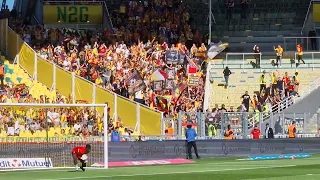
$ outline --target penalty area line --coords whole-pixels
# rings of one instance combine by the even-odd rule
[[[171,172],[155,173],[137,174],[119,175],[101,176],[80,177],[64,178],[46,179],[36,179],[39,180],[71,180],[88,179],[107,178],[122,177],[126,177],[145,176],[161,175],[178,174],[186,174],[199,173],[214,172],[233,171],[247,170],[264,169],[277,168],[290,167],[294,167],[297,165],[284,165],[282,166],[275,166],[261,167],[243,168],[238,168],[234,169],[230,168],[229,169],[211,170],[194,171],[182,172]]]

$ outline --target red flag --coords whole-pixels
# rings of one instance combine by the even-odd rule
[[[197,68],[193,66],[190,64],[188,67],[188,72],[189,74],[193,74],[197,72]]]

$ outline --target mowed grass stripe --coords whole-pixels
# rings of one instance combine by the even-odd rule
[[[195,170],[187,171],[189,170],[183,171],[177,171],[158,173],[151,173],[153,172],[143,174],[137,173],[138,174],[120,175],[101,176],[81,177],[62,178],[46,179],[36,179],[39,180],[71,180],[90,179],[99,179],[104,178],[102,179],[111,178],[116,178],[131,177],[127,179],[131,179],[135,177],[139,177],[139,179],[144,179],[144,176],[149,176],[153,178],[154,180],[155,176],[170,176],[180,174],[188,174],[188,176],[194,174],[208,173],[215,172],[234,171],[252,170],[261,169],[275,168],[288,167],[293,167],[296,165],[285,165],[283,166],[275,166],[259,167],[239,168],[222,169],[204,170]],[[164,178],[166,177],[161,177]]]

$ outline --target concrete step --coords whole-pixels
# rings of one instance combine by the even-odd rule
[[[235,64],[231,65],[230,64],[226,65],[216,65],[216,68],[221,68],[221,69],[226,67],[227,66],[231,69],[251,69],[254,68],[250,65],[252,64]],[[276,66],[272,66],[271,64],[261,64],[261,69],[282,69],[291,68],[295,68],[295,65],[291,66],[290,64],[283,64],[277,68]],[[320,69],[320,64],[313,64],[315,65],[309,64],[301,64],[297,69],[306,69],[315,68]]]
[[[279,43],[269,42],[260,43],[246,42],[241,42],[237,43],[230,43],[228,47],[226,48],[224,52],[252,52],[252,49],[254,45],[258,44],[261,52],[269,52],[273,50],[273,46],[282,45],[280,46],[284,47],[284,43],[282,42],[283,43],[277,42]],[[286,48],[290,50],[295,50],[296,48],[296,44],[294,43],[286,43]]]
[[[257,43],[259,44],[264,43],[268,43],[272,42],[277,44],[282,43],[284,42],[283,38],[274,36],[273,38],[272,36],[266,37],[255,37],[251,36],[243,37],[237,37],[234,36],[230,37],[226,37],[222,38],[222,42],[237,43]],[[288,39],[288,43],[293,42],[290,38],[290,42]],[[294,42],[295,44],[295,41]]]
[[[302,30],[295,32],[290,31],[292,30],[280,31],[253,31],[250,30],[246,31],[225,31],[223,34],[223,36],[234,37],[246,37],[250,36],[257,37],[269,37],[276,36],[274,37],[289,36],[300,36],[300,31]]]

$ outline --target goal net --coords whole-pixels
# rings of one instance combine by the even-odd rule
[[[57,168],[65,168],[74,167],[72,153],[73,148],[90,144],[92,149],[88,156],[88,166],[95,164],[103,164],[98,167],[108,168],[108,128],[103,128],[108,126],[108,109],[106,105],[102,104],[19,104],[0,104],[0,170],[38,169]]]

